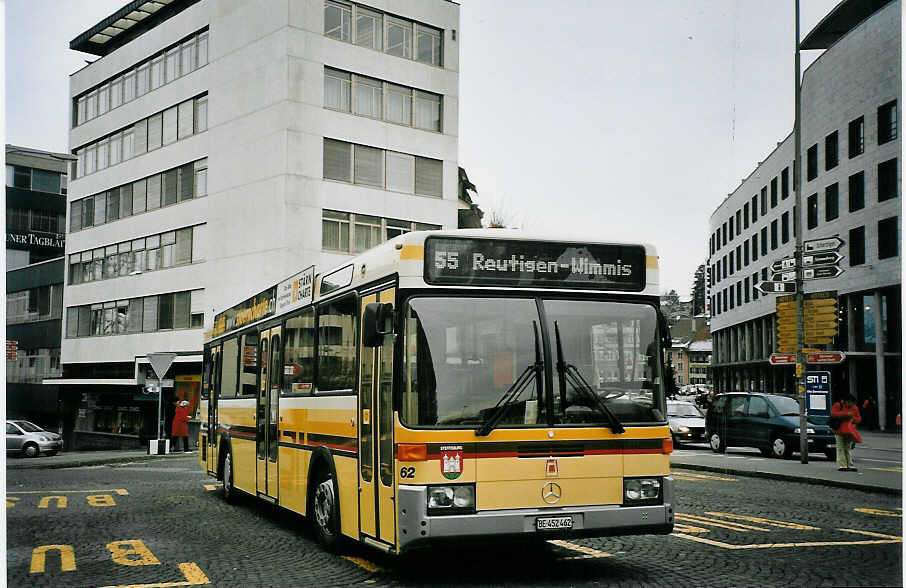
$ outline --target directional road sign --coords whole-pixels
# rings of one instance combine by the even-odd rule
[[[762,281],[755,287],[764,294],[791,293],[795,293],[796,289],[795,282]]]
[[[807,363],[819,364],[820,363],[830,363],[835,364],[842,363],[845,359],[845,353],[838,351],[828,351],[824,352],[807,353]]]
[[[774,272],[782,272],[780,271],[795,269],[796,265],[795,259],[792,257],[787,257],[780,260],[772,262],[771,269]]]
[[[839,266],[833,265],[827,266],[818,266],[810,268],[803,268],[803,279],[821,279],[837,277],[844,271]]]
[[[787,365],[796,363],[796,355],[793,353],[772,353],[769,358],[769,362],[773,365]]]
[[[808,255],[803,255],[802,262],[803,267],[806,267],[818,265],[822,265],[835,264],[844,258],[841,254],[835,251],[819,253]]]
[[[833,236],[833,237],[803,241],[803,253],[813,253],[827,251],[835,251],[840,248],[844,242],[839,237]]]
[[[786,272],[781,272],[773,273],[771,277],[772,281],[781,281],[785,282],[790,281],[794,281],[796,276],[796,271],[788,271]]]
[[[809,335],[816,337],[832,337],[837,335],[837,330],[834,326],[830,328],[807,328],[805,333],[807,340],[809,337]]]

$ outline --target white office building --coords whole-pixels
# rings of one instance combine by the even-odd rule
[[[458,4],[444,0],[369,0],[368,4],[329,0],[135,0],[72,40],[70,47],[98,58],[71,76],[72,124],[69,147],[76,158],[68,195],[62,385],[81,399],[76,427],[86,446],[128,446],[155,436],[156,399],[143,393],[149,352],[172,351],[178,354],[164,398],[198,398],[203,334],[212,324],[214,314],[313,263],[323,268],[407,230],[457,227],[458,195]]]
[[[892,428],[901,410],[902,375],[901,349],[901,135],[898,124],[901,89],[901,4],[899,0],[843,1],[802,40],[802,49],[824,51],[804,72],[801,89],[801,155],[796,158],[793,134],[785,138],[717,208],[710,219],[709,298],[713,344],[712,369],[717,392],[744,390],[796,394],[793,366],[770,366],[768,357],[777,350],[777,296],[759,293],[758,284],[776,279],[771,265],[794,254],[797,230],[801,225],[805,242],[834,237],[842,240],[839,276],[829,277],[836,270],[823,270],[803,283],[806,295],[820,293],[838,302],[837,334],[817,333],[809,349],[844,351],[846,360],[840,365],[811,364],[808,369],[830,371],[834,398],[847,391],[856,396],[868,427]],[[794,163],[803,160],[801,200],[804,218],[800,222],[793,185]],[[776,280],[787,279],[777,271]]]

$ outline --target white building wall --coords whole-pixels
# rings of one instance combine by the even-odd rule
[[[207,157],[207,196],[68,234],[67,254],[204,223],[203,257],[190,265],[66,287],[64,307],[187,290],[204,290],[203,297],[193,296],[193,304],[202,299],[206,329],[211,327],[214,314],[312,263],[323,267],[342,262],[346,255],[321,250],[321,221],[323,208],[454,227],[457,222],[458,140],[458,5],[444,0],[393,0],[369,2],[368,7],[443,29],[444,67],[436,67],[328,38],[323,34],[324,0],[202,0],[71,76],[70,95],[76,96],[209,25],[208,65],[71,130],[69,147],[73,150],[207,91],[208,95],[207,130],[85,177],[70,181],[69,202]],[[396,193],[323,179],[323,141],[326,137],[443,160],[443,199]],[[324,65],[443,95],[442,133],[425,131],[323,108]],[[202,328],[156,333],[63,339],[63,363],[131,361],[151,351],[201,351]]]

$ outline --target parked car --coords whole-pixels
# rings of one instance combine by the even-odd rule
[[[36,424],[23,420],[6,420],[6,442],[7,454],[19,454],[29,457],[37,457],[41,454],[51,456],[56,454],[62,449],[63,443],[61,435],[44,430]]]
[[[756,447],[765,455],[780,458],[788,458],[800,448],[799,404],[796,399],[781,395],[757,393],[728,393],[715,396],[706,416],[707,437],[711,448],[714,452],[723,453],[728,446]],[[830,459],[835,459],[835,439],[831,429],[826,425],[809,420],[807,431],[809,451],[822,452]]]
[[[674,447],[679,448],[683,443],[694,442],[707,443],[705,416],[694,403],[686,401],[667,401],[667,415],[673,441]]]

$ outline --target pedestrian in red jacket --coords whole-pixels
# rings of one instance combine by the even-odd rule
[[[856,442],[861,443],[862,439],[856,429],[855,425],[861,422],[861,416],[858,407],[854,402],[854,398],[849,394],[845,394],[839,401],[832,406],[831,417],[840,421],[835,430],[837,463],[839,471],[858,471],[854,466],[852,450]]]
[[[178,451],[179,440],[182,439],[184,449],[184,453],[189,451],[188,440],[188,422],[190,418],[189,401],[183,400],[178,403],[173,419],[171,431],[174,442],[173,451]]]

